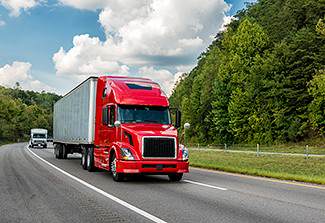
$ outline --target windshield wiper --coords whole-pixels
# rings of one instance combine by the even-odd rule
[[[159,121],[155,120],[124,120],[121,122],[126,123],[161,123]]]
[[[159,123],[159,121],[155,120],[143,120],[143,122],[152,123]]]
[[[134,120],[123,120],[122,123],[136,123],[138,121]]]

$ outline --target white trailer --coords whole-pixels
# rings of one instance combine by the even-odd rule
[[[66,158],[67,153],[80,152],[80,148],[78,145],[88,145],[94,143],[95,119],[96,99],[97,77],[90,77],[68,93],[54,105],[53,122],[53,145],[61,148],[55,148],[55,151],[59,151],[61,153],[55,155],[59,158]],[[76,145],[74,148],[73,145]]]

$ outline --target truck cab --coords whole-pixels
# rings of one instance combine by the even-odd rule
[[[158,84],[149,79],[143,78],[117,77],[108,76],[98,78],[96,100],[97,107],[96,111],[95,146],[93,150],[93,156],[94,166],[112,171],[114,180],[118,180],[126,174],[136,174],[140,173],[151,174],[167,174],[171,180],[176,181],[181,180],[183,173],[188,172],[188,151],[184,146],[180,146],[178,137],[177,128],[180,124],[180,114],[178,111],[175,125],[172,122],[168,99]],[[93,157],[88,157],[90,162]]]
[[[36,147],[48,148],[47,147],[47,135],[48,131],[45,129],[31,129],[30,141],[30,145],[29,146],[33,148]]]

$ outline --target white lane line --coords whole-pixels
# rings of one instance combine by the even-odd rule
[[[42,158],[26,147],[33,155],[48,165],[59,171],[69,177],[73,179],[87,187],[93,190],[110,199],[129,209],[146,218],[154,222],[159,223],[168,223],[161,219],[142,210],[108,193],[86,182],[67,172],[63,170],[49,162]]]
[[[182,180],[185,182],[198,185],[211,188],[225,191],[228,190],[227,188],[219,187],[211,185],[198,182],[189,180]]]

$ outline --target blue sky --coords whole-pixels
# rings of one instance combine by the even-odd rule
[[[211,3],[214,11],[204,7],[200,12],[204,10],[208,11],[206,18],[198,14],[198,19],[203,19],[198,27],[203,26],[208,29],[202,29],[192,36],[184,29],[169,40],[174,42],[178,41],[181,46],[168,44],[169,35],[157,34],[149,38],[145,31],[148,24],[158,20],[160,16],[167,20],[166,12],[152,13],[144,19],[142,10],[134,12],[134,17],[130,17],[127,22],[115,15],[125,15],[128,5],[110,6],[110,0],[104,1],[96,0],[89,4],[90,0],[84,4],[77,3],[83,1],[65,0],[58,1],[52,0],[37,2],[39,0],[30,0],[35,2],[35,6],[23,9],[22,6],[10,6],[20,8],[19,15],[13,15],[13,9],[0,3],[0,84],[10,86],[15,81],[27,82],[23,87],[31,89],[41,90],[44,83],[44,90],[54,91],[62,94],[69,90],[72,86],[84,78],[87,71],[94,72],[106,72],[104,68],[97,70],[96,66],[106,66],[115,67],[107,72],[128,75],[136,73],[150,75],[168,90],[173,81],[168,80],[178,72],[188,71],[195,64],[197,56],[212,40],[207,39],[207,35],[216,34],[224,16],[230,16],[244,7],[247,0],[225,0],[233,6],[227,11],[221,0],[217,4]],[[17,80],[8,80],[9,76],[1,79],[1,73],[20,72],[14,69],[10,69],[15,61],[31,64],[31,69],[22,69],[28,73],[28,77],[23,75],[21,81],[19,75],[15,76]],[[131,40],[125,36],[129,31],[132,35],[139,33],[147,38],[148,50],[141,41]],[[116,35],[117,32],[121,37],[123,44],[116,43],[114,47],[102,48],[109,36],[113,41],[118,42]],[[75,46],[72,39],[83,34],[90,34],[86,37],[80,37],[81,46]],[[117,52],[126,50],[122,47],[126,45],[135,50],[121,54]],[[184,13],[184,17],[192,14],[189,6],[188,12],[175,10],[176,14]],[[100,52],[104,51],[117,51],[109,55],[99,53],[97,58],[96,50]],[[54,62],[53,58],[54,54],[59,52],[61,46],[63,50]],[[139,22],[139,27],[144,26],[143,29],[132,26],[132,22]],[[28,81],[40,82],[38,84],[29,84]],[[85,69],[76,69],[85,64]],[[178,18],[180,25],[185,21]],[[80,55],[76,55],[75,51],[81,51]],[[85,48],[80,48],[87,44],[91,44]],[[205,0],[209,5],[212,0]],[[168,4],[160,7],[169,8]],[[88,50],[92,56],[86,55]],[[98,40],[95,45],[91,42]],[[104,17],[101,21],[98,16]],[[149,21],[152,16],[156,18]],[[193,9],[197,8],[193,3]],[[186,24],[190,27],[194,24]],[[187,50],[192,46],[193,50]],[[177,9],[178,5],[172,6]],[[216,13],[216,18],[212,19]],[[158,48],[151,51],[154,47]],[[113,21],[117,17],[117,21]]]

